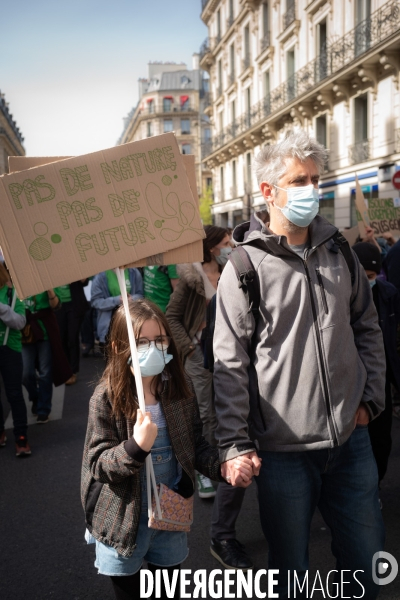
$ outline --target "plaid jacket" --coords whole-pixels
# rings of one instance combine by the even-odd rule
[[[112,406],[104,386],[98,385],[90,401],[88,424],[84,449],[81,479],[81,498],[86,518],[86,526],[96,539],[113,547],[123,556],[131,556],[134,551],[141,506],[141,491],[139,471],[143,466],[147,453],[138,446],[133,438],[134,421],[124,418],[116,418],[112,413]],[[169,400],[162,396],[161,400],[173,449],[182,468],[182,477],[178,491],[186,498],[194,493],[195,469],[214,480],[223,481],[221,474],[217,448],[211,448],[202,435],[202,424],[192,384],[188,382],[193,393],[189,398]]]

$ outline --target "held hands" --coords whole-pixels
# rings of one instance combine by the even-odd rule
[[[137,411],[137,417],[133,432],[133,436],[136,442],[144,452],[149,452],[152,447],[157,436],[157,425],[151,421],[151,416],[150,412],[146,412],[144,416],[139,408]]]
[[[221,471],[222,475],[227,481],[229,483],[234,486],[247,488],[251,484],[253,475],[257,476],[259,474],[261,466],[261,460],[255,451],[239,456],[227,461],[221,465]]]

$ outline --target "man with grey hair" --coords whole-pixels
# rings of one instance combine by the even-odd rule
[[[306,597],[304,578],[308,569],[308,545],[311,520],[317,506],[332,533],[332,550],[337,561],[338,581],[345,569],[342,597],[376,598],[379,588],[371,577],[372,556],[383,548],[384,528],[379,506],[377,471],[366,425],[384,409],[385,358],[381,333],[368,281],[355,255],[342,252],[337,228],[319,215],[318,183],[327,155],[325,148],[300,130],[275,145],[263,148],[256,159],[256,172],[260,189],[268,208],[268,218],[263,220],[257,214],[234,230],[234,242],[245,249],[252,263],[260,293],[259,310],[255,319],[231,261],[226,267],[219,282],[214,343],[215,364],[214,381],[222,475],[235,486],[247,487],[252,480],[239,471],[240,463],[251,466],[257,482],[261,523],[269,548],[269,568],[279,570],[279,598]]]

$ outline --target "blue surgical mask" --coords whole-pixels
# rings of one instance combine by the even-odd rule
[[[288,188],[286,189],[275,186],[275,187],[287,192],[287,204],[282,208],[274,204],[275,207],[281,211],[290,222],[299,227],[308,227],[319,211],[319,194],[316,188],[311,184],[306,186]]]
[[[376,279],[372,279],[374,280],[369,280],[369,282],[371,289],[375,286],[376,282]]]
[[[149,349],[145,351],[138,351],[139,364],[142,377],[146,377],[155,376],[161,373],[164,369],[166,364],[168,364],[174,357],[166,351],[159,350],[155,345],[155,341],[151,341]]]
[[[215,256],[216,262],[222,266],[226,264],[229,259],[229,256],[232,251],[232,247],[225,247],[220,249],[220,254],[219,256]]]

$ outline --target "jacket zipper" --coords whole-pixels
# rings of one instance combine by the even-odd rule
[[[338,442],[334,428],[329,395],[325,367],[323,358],[322,347],[318,325],[317,314],[313,296],[312,284],[309,271],[306,260],[303,260],[307,278],[309,289],[314,322],[314,327],[316,332],[317,344],[321,367],[323,384],[324,394],[329,426],[331,430],[334,446],[338,446]]]
[[[328,314],[328,308],[323,281],[319,268],[316,268],[316,271],[319,284],[322,298],[322,302],[323,302],[325,313]]]

